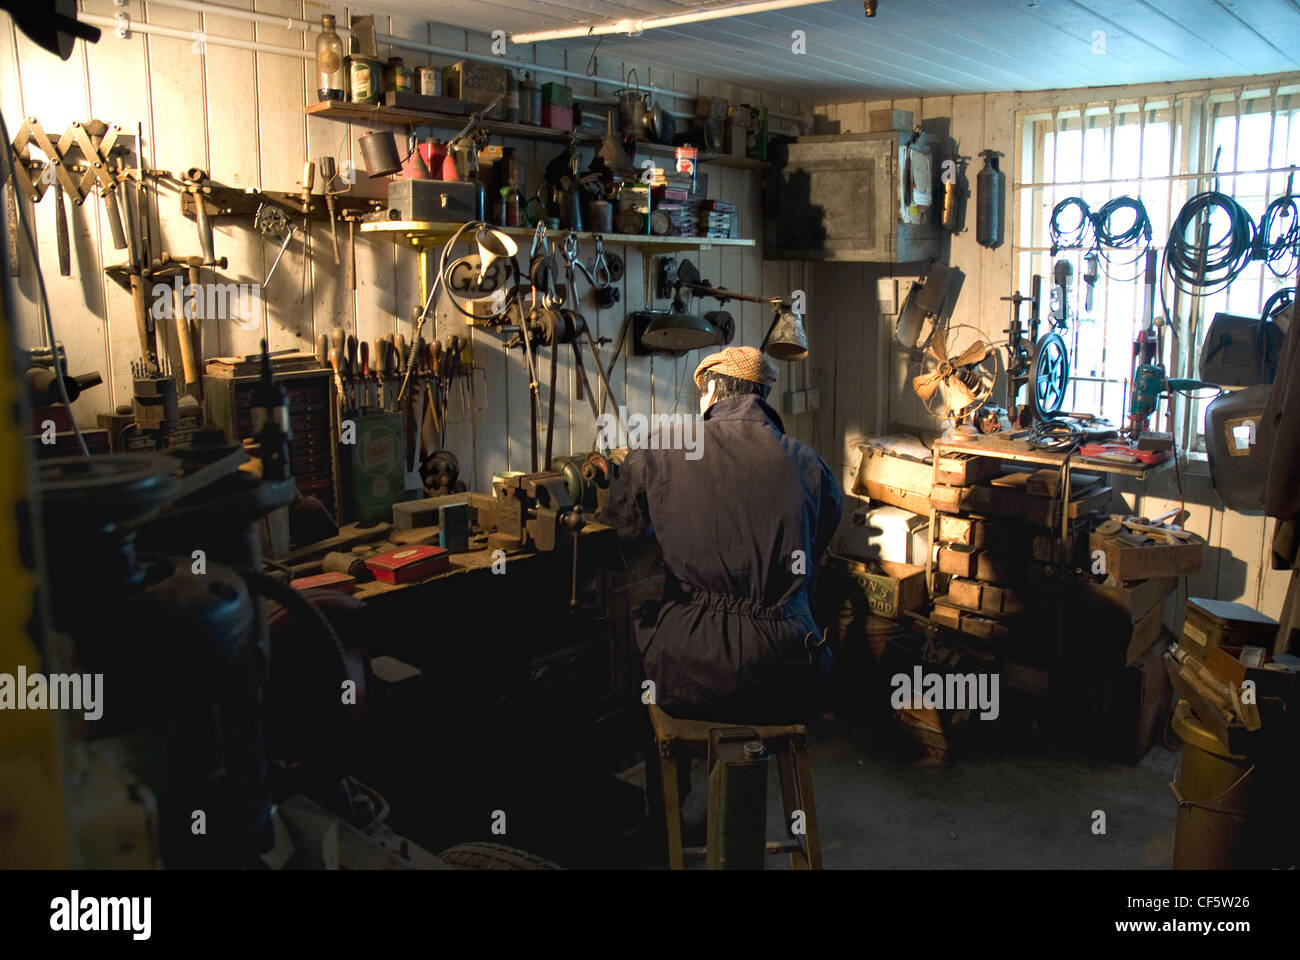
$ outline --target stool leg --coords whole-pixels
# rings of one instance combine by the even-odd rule
[[[798,795],[795,772],[795,765],[791,749],[777,753],[778,771],[785,815],[784,831],[786,836],[802,843],[797,835],[793,833],[793,812],[799,808]],[[800,850],[789,854],[791,869],[800,870],[808,868],[808,860],[804,852]]]
[[[659,762],[669,869],[680,870],[684,869],[682,840],[681,803],[678,793],[678,775],[676,758],[660,753]]]
[[[801,744],[793,748],[793,759],[798,779],[800,804],[805,815],[807,859],[810,869],[819,870],[823,869],[819,832],[817,823],[813,790],[811,763],[805,746]]]

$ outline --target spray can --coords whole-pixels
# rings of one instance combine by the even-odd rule
[[[1003,243],[1004,236],[1003,213],[1003,193],[1005,185],[1005,174],[999,169],[998,152],[984,149],[980,154],[986,161],[977,178],[977,216],[976,239],[980,245],[995,249]]]

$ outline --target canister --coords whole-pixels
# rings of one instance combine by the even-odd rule
[[[441,68],[430,66],[418,66],[416,70],[416,93],[425,96],[443,96],[443,80]]]
[[[355,103],[378,103],[382,88],[382,79],[380,62],[374,59],[354,55],[349,58],[349,80],[350,102]]]
[[[384,91],[407,93],[413,92],[414,82],[414,75],[413,70],[405,65],[402,58],[394,56],[389,59],[387,65],[384,69]]]

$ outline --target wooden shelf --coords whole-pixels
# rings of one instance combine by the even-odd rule
[[[436,242],[445,242],[461,227],[462,223],[426,221],[399,221],[364,222],[360,224],[360,233],[405,240],[418,246]],[[654,247],[658,251],[709,249],[714,246],[739,247],[755,247],[756,240],[744,239],[618,234],[599,234],[605,244]],[[534,235],[534,227],[504,227],[499,229],[512,236],[528,240]],[[571,231],[563,230],[546,230],[548,238],[563,239]],[[581,230],[577,235],[583,241],[592,240],[597,234]]]
[[[398,124],[411,126],[428,125],[460,131],[468,121],[468,116],[430,112],[382,105],[353,104],[334,101],[323,101],[307,105],[306,113],[311,116],[351,121]],[[602,137],[583,131],[571,132],[539,126],[501,121],[483,120],[482,128],[503,137],[560,143],[576,140],[580,144],[594,146],[601,142]],[[752,170],[766,169],[771,165],[764,161],[718,154],[700,154],[699,162]],[[644,154],[671,157],[675,156],[675,148],[670,145],[638,141],[637,151]]]

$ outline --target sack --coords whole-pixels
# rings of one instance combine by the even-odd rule
[[[1275,379],[1283,335],[1277,324],[1257,317],[1244,317],[1218,312],[1214,317],[1206,334],[1201,351],[1199,372],[1201,380],[1221,386],[1250,386],[1271,384]]]

